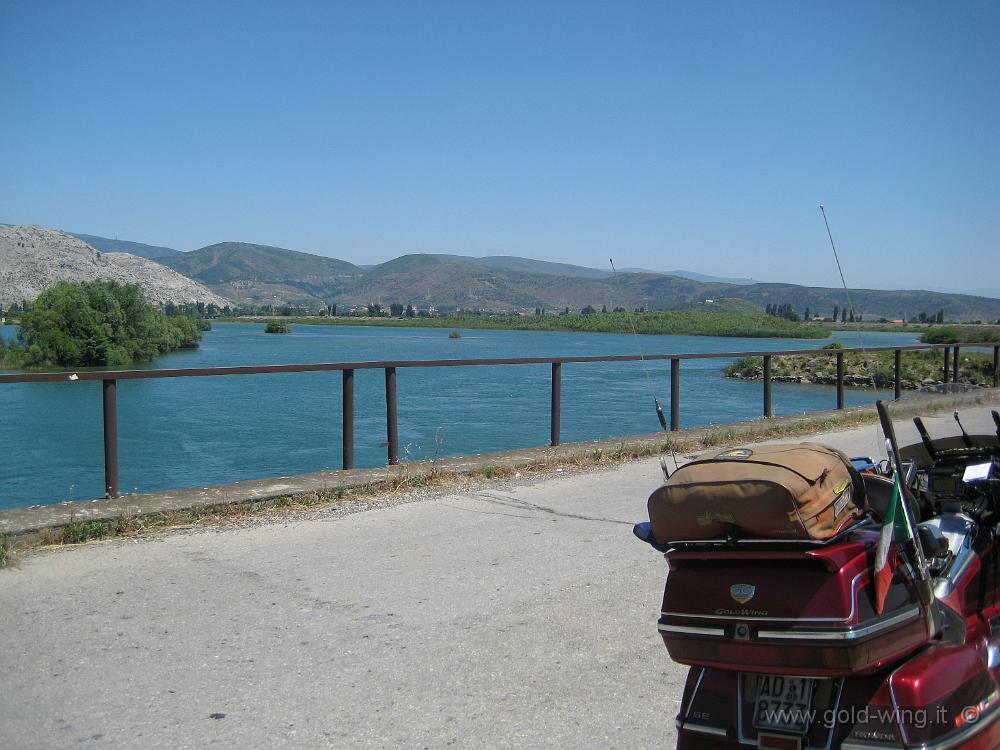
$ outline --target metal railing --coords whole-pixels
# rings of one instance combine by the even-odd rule
[[[894,395],[897,400],[901,394],[901,357],[903,351],[943,349],[942,381],[957,380],[961,348],[993,349],[993,387],[1000,387],[1000,346],[993,343],[967,344],[960,345],[934,345],[928,344],[870,348],[816,349],[670,354],[469,359],[375,361],[145,370],[119,370],[0,374],[0,383],[102,381],[104,444],[105,488],[108,497],[119,497],[117,409],[117,380],[334,371],[342,371],[343,422],[342,427],[342,464],[344,469],[354,468],[354,374],[356,370],[383,369],[385,378],[386,419],[388,464],[399,464],[396,368],[411,368],[551,364],[550,445],[555,446],[560,444],[561,398],[561,377],[563,364],[670,360],[669,430],[675,431],[680,428],[681,361],[692,359],[732,359],[744,357],[763,357],[763,417],[772,418],[772,363],[774,357],[793,355],[827,355],[836,357],[836,409],[843,409],[845,404],[844,354],[894,351]]]

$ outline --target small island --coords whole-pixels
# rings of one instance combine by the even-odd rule
[[[313,317],[291,316],[286,320],[300,324],[325,325],[411,327],[427,327],[455,329],[478,329],[667,335],[696,335],[730,337],[829,338],[830,328],[760,313],[690,310],[647,311],[627,312],[620,309],[612,312],[586,310],[577,314],[566,310],[557,314],[480,313],[464,312],[431,316],[397,317],[351,315],[334,317]],[[252,317],[233,320],[261,320]]]
[[[266,322],[265,333],[274,334],[285,334],[290,332],[290,327],[287,322],[275,320],[270,320]]]
[[[808,384],[837,385],[836,359],[834,355],[807,354],[772,356],[771,381]],[[867,352],[844,352],[844,385],[856,387],[893,388],[895,380],[894,351]],[[913,390],[942,383],[943,353],[938,350],[924,351],[903,351],[901,355],[901,390]],[[993,373],[992,355],[974,352],[962,352],[960,356],[959,371],[955,382],[985,386],[992,383]],[[726,377],[745,380],[763,380],[763,359],[759,357],[741,357],[722,369]],[[839,344],[831,344],[823,348],[833,350],[844,348]]]

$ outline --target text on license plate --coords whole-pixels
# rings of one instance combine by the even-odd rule
[[[757,686],[753,725],[757,728],[805,734],[811,722],[811,713],[812,701],[816,686],[816,680],[811,678],[775,675],[757,675]]]

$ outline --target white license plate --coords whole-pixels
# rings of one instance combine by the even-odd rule
[[[753,726],[760,730],[771,730],[806,735],[812,718],[811,709],[817,681],[811,678],[775,675],[757,675],[756,699],[754,703],[754,713]]]

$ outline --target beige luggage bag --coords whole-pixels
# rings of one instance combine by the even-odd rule
[[[680,467],[648,500],[648,510],[654,536],[660,544],[677,541],[725,538],[730,535],[785,540],[822,540],[837,534],[867,512],[863,487],[847,456],[840,451],[817,443],[799,443],[727,450],[710,459],[699,460]]]

